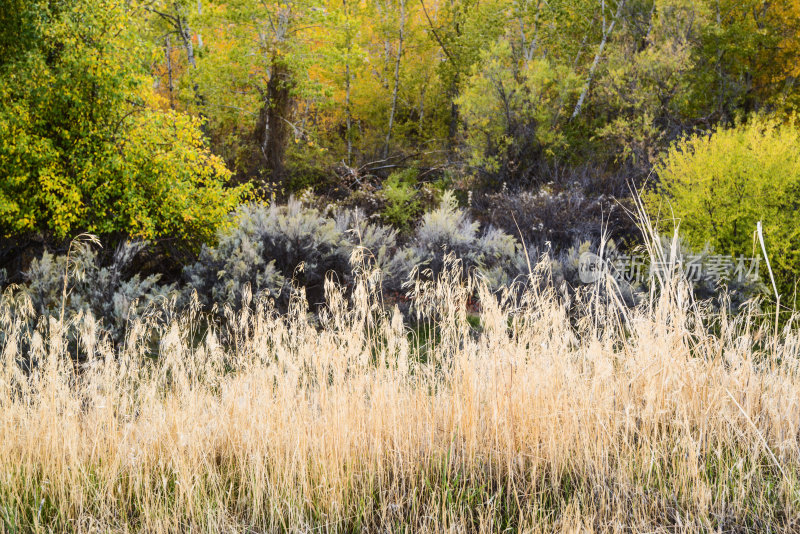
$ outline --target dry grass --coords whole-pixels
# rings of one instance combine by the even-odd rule
[[[367,274],[348,298],[330,285],[327,310],[316,325],[297,301],[289,314],[279,315],[262,302],[236,318],[236,327],[225,333],[204,333],[199,316],[190,311],[169,321],[159,333],[158,358],[148,357],[150,325],[134,325],[125,346],[111,349],[89,317],[73,317],[63,326],[53,319],[29,335],[20,327],[26,306],[8,292],[0,305],[0,531],[135,531],[139,532],[346,531],[480,532],[497,531],[795,531],[799,529],[800,342],[796,333],[758,326],[751,311],[735,318],[714,316],[690,300],[680,283],[671,283],[640,308],[625,311],[596,292],[582,297],[580,320],[571,318],[553,289],[531,290],[520,297],[494,298],[481,288],[480,327],[471,327],[466,298],[474,290],[451,277],[415,288],[415,312],[433,334],[423,346],[396,311],[384,312],[375,289],[376,279]]]

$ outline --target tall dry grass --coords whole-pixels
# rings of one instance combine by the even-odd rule
[[[523,294],[492,295],[475,280],[465,283],[448,271],[436,282],[412,287],[412,318],[428,335],[423,338],[410,331],[397,309],[386,311],[377,291],[377,273],[364,273],[350,294],[329,284],[327,306],[316,321],[298,298],[287,315],[278,313],[265,301],[255,302],[223,331],[206,330],[196,309],[171,317],[162,328],[140,322],[132,326],[124,345],[113,349],[90,316],[44,321],[31,333],[22,328],[28,311],[24,300],[8,291],[0,304],[2,363],[0,367],[0,523],[2,531],[259,532],[406,531],[410,532],[583,531],[795,531],[799,529],[800,337],[790,328],[777,332],[758,319],[753,308],[735,317],[714,314],[690,298],[681,280],[668,281],[637,309],[625,309],[597,287],[566,304],[548,284],[534,283]],[[480,297],[479,325],[469,317],[468,302],[475,291]],[[157,347],[149,343],[153,328],[159,328]],[[546,276],[544,263],[533,276]]]

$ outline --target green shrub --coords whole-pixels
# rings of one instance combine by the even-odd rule
[[[681,139],[670,148],[656,169],[660,180],[658,191],[647,198],[648,207],[652,214],[673,215],[690,244],[697,249],[709,244],[717,253],[751,255],[759,252],[753,237],[757,221],[763,221],[765,239],[768,253],[782,293],[790,294],[800,271],[800,227],[797,223],[797,214],[800,210],[800,132],[795,121],[781,123],[774,119],[756,116],[746,123],[741,123],[729,128],[719,127],[707,135],[696,134]]]
[[[471,75],[464,81],[464,87],[456,101],[464,122],[465,147],[469,164],[484,173],[504,179],[527,176],[543,155],[550,155],[566,146],[566,137],[559,126],[560,104],[571,99],[579,90],[579,79],[566,67],[555,63],[545,57],[527,61],[519,68],[510,40],[502,38],[482,52],[479,62],[473,66]]]
[[[158,109],[158,100],[151,87],[149,60],[137,37],[131,33],[137,25],[131,18],[136,11],[116,1],[66,0],[62,2],[30,2],[23,16],[35,37],[17,44],[15,53],[0,60],[0,235],[40,233],[66,238],[84,231],[102,235],[127,235],[144,239],[167,237],[194,248],[214,237],[217,227],[239,203],[248,186],[227,187],[231,174],[221,158],[211,153],[201,129],[202,120],[177,111]]]
[[[401,230],[407,230],[419,214],[421,206],[415,187],[418,173],[417,169],[407,169],[402,171],[394,172],[389,176],[384,184],[383,194],[386,204],[382,212],[382,219],[388,223],[393,225]]]

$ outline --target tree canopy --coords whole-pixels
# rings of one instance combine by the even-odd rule
[[[667,151],[679,139],[703,139],[713,131],[722,144],[728,128],[760,116],[784,123],[798,108],[800,5],[796,0],[382,0],[6,0],[0,8],[0,176],[0,229],[5,236],[39,232],[65,237],[84,231],[145,237],[172,236],[195,243],[208,240],[248,190],[261,199],[283,198],[309,190],[331,202],[344,201],[363,205],[410,229],[406,206],[417,206],[447,187],[490,194],[508,187],[536,191],[556,180],[564,190],[578,183],[587,196],[627,196],[629,180],[640,186],[660,168],[669,179],[695,164]],[[679,146],[700,150],[700,140]]]
[[[181,111],[160,109],[158,95],[153,92],[147,44],[140,39],[137,7],[109,0],[71,0],[62,2],[21,2],[3,9],[3,17],[17,33],[3,41],[0,68],[0,176],[0,226],[4,233],[49,232],[60,238],[84,231],[106,234],[122,233],[147,238],[169,235],[194,242],[208,239],[244,193],[243,188],[225,188],[231,174],[220,157],[212,154],[201,133],[201,119]]]

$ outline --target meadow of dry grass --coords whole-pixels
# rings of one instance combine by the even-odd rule
[[[734,317],[716,315],[691,300],[680,282],[669,283],[639,308],[627,310],[595,290],[566,305],[554,289],[539,283],[522,295],[494,296],[451,277],[415,287],[410,322],[424,326],[412,332],[398,311],[380,303],[375,278],[367,274],[347,296],[331,284],[325,311],[315,320],[297,300],[288,314],[279,314],[263,302],[256,302],[224,331],[205,331],[200,315],[190,310],[156,326],[134,324],[123,347],[111,348],[87,316],[42,322],[34,333],[23,331],[26,303],[8,291],[0,304],[0,531],[102,532],[391,532],[710,531],[797,531],[800,527],[800,378],[797,367],[800,343],[796,329],[775,330],[749,311]],[[476,290],[480,296],[479,322],[468,315],[468,298]],[[146,342],[158,327],[158,345]]]

